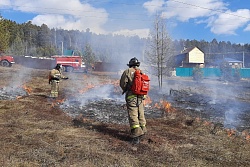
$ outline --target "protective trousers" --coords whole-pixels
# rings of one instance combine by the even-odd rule
[[[132,137],[136,137],[140,136],[144,134],[143,129],[144,128],[146,128],[146,120],[144,114],[143,97],[135,95],[131,95],[126,97],[126,102],[128,113],[129,122],[131,130],[131,135]]]
[[[51,92],[50,97],[54,98],[58,97],[59,87],[59,81],[53,80],[52,79],[51,86]]]

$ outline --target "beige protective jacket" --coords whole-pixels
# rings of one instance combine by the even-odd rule
[[[135,68],[131,67],[131,68],[126,69],[123,73],[120,79],[120,86],[123,91],[123,93],[129,94],[133,93],[130,90],[133,80],[134,76],[134,73],[136,69],[141,70],[137,67]]]
[[[67,79],[67,77],[63,76],[61,72],[62,71],[60,71],[56,69],[52,69],[49,74],[49,84],[51,81],[55,81],[59,82],[61,78],[62,79]]]

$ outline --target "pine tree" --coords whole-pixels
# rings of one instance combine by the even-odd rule
[[[0,54],[3,53],[5,53],[9,47],[9,44],[10,34],[8,30],[8,28],[6,24],[6,20],[1,17],[3,16],[0,16]]]

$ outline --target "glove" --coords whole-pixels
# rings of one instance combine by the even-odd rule
[[[51,79],[56,80],[57,80],[57,81],[61,79],[57,76],[55,76]]]

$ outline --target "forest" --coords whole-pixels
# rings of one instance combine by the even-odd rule
[[[63,54],[64,50],[74,50],[74,55],[78,55],[85,57],[91,54],[91,61],[114,62],[119,62],[123,61],[127,62],[127,58],[135,56],[143,60],[148,39],[144,38],[139,38],[138,36],[128,37],[122,35],[104,34],[94,34],[89,28],[84,31],[58,29],[54,28],[50,29],[46,24],[40,26],[34,25],[30,21],[25,23],[20,24],[4,18],[0,15],[0,53],[15,55],[21,55],[39,57],[50,57],[54,55],[59,55]],[[180,54],[184,47],[188,48],[196,46],[205,53],[205,63],[209,63],[226,57],[240,60],[245,59],[245,67],[250,67],[250,44],[247,43],[243,44],[236,44],[229,41],[218,41],[215,39],[208,41],[202,40],[198,41],[194,39],[183,39],[173,40],[172,38],[173,56]]]

